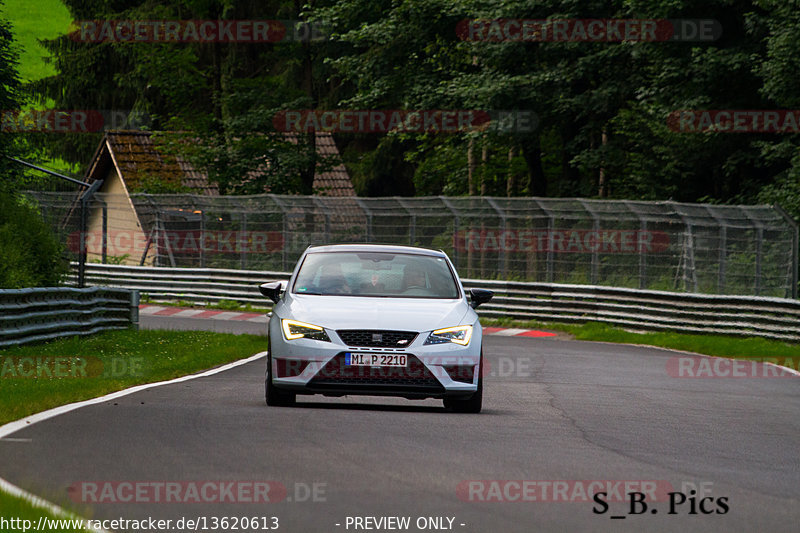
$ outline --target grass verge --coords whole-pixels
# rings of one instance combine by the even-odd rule
[[[44,532],[84,532],[88,530],[76,526],[75,522],[71,522],[72,519],[66,519],[62,517],[58,517],[42,509],[33,506],[25,500],[0,491],[0,517],[10,520],[14,519],[17,522],[8,524],[12,526],[9,530],[29,531],[33,530],[39,523],[41,517],[48,522],[43,522]],[[44,527],[45,523],[49,527]]]
[[[122,330],[102,333],[92,336],[61,339],[46,344],[23,346],[0,350],[0,425],[61,405],[96,397],[136,385],[166,380],[200,371],[250,356],[266,349],[266,337],[251,335],[241,335],[196,331]],[[52,514],[32,505],[25,500],[0,491],[0,517],[28,520],[35,526],[40,517],[55,518]],[[85,531],[64,523],[64,527],[50,527],[47,531]]]
[[[250,356],[266,349],[266,337],[254,335],[237,335],[198,331],[121,330],[101,333],[93,336],[61,339],[45,344],[16,347],[0,350],[0,425],[57,406],[92,398],[140,384],[170,379],[189,374]]]
[[[32,81],[56,74],[54,64],[45,62],[44,58],[49,56],[48,51],[38,43],[38,39],[50,39],[69,32],[71,23],[71,17],[69,11],[61,0],[5,0],[3,10],[6,17],[12,24],[15,39],[20,49],[19,75],[25,81]]]
[[[780,341],[753,337],[739,337],[720,335],[698,335],[669,332],[657,332],[637,333],[595,322],[579,324],[544,323],[533,321],[517,321],[506,319],[481,319],[481,323],[485,326],[509,327],[558,331],[572,335],[576,340],[610,342],[624,344],[639,344],[709,355],[751,360],[769,359],[774,362],[798,370],[800,363],[800,344],[792,344]]]

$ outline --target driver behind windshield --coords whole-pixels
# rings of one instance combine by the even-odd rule
[[[324,294],[351,294],[352,290],[343,274],[341,266],[335,262],[330,264],[326,264],[321,267],[318,284],[317,285],[320,292]]]
[[[404,281],[403,286],[405,290],[416,288],[421,288],[423,289],[427,287],[426,279],[426,275],[424,271],[415,267],[407,267],[404,272]]]

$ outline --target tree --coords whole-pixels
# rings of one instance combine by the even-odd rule
[[[15,132],[0,131],[0,288],[15,288],[56,285],[65,271],[65,264],[61,257],[62,247],[37,210],[19,195],[19,168],[6,157],[21,156],[24,148]],[[13,36],[9,23],[0,17],[0,107],[5,113],[17,111],[20,105],[19,80],[17,69],[17,55],[13,45]]]
[[[2,16],[3,2],[0,0],[0,113],[9,114],[19,110],[21,97],[20,92],[20,80],[17,70],[18,54],[13,45],[13,34],[9,23]],[[9,192],[15,189],[19,176],[19,168],[6,158],[10,156],[19,156],[21,152],[19,137],[12,131],[7,131],[2,125],[4,120],[0,120],[0,193]]]
[[[266,186],[274,192],[297,192],[310,194],[315,170],[320,163],[313,145],[314,136],[288,140],[273,127],[273,116],[280,109],[313,107],[322,97],[315,69],[325,70],[314,43],[177,42],[82,42],[73,35],[50,40],[44,44],[54,56],[58,74],[31,85],[31,92],[40,100],[53,99],[56,108],[69,109],[128,110],[149,115],[153,131],[186,131],[185,142],[174,143],[171,147],[208,172],[211,179],[218,182],[223,192],[264,192]],[[124,8],[102,0],[64,0],[72,15],[78,21],[109,20],[222,20],[299,19],[302,15],[300,2],[285,0],[180,0],[167,5],[141,0],[126,3]],[[86,165],[99,139],[97,135],[40,138],[40,144],[71,162]]]

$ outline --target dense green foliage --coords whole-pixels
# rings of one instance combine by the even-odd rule
[[[18,52],[13,43],[13,36],[10,25],[3,17],[4,5],[0,0],[0,110],[14,110],[19,109],[20,101],[20,81],[17,69],[18,61]],[[19,154],[19,141],[18,137],[0,128],[0,193],[10,191],[17,179],[17,168],[5,157]]]
[[[306,4],[287,0],[178,0],[168,3],[148,1],[63,0],[74,20],[173,19],[299,19],[318,22],[329,38],[307,42],[253,43],[83,43],[65,36],[44,43],[54,57],[57,74],[28,86],[29,94],[65,109],[124,109],[149,113],[153,130],[182,130],[191,141],[174,145],[211,174],[226,192],[310,192],[312,171],[319,164],[310,135],[289,142],[274,130],[273,118],[280,109],[457,109],[530,110],[539,118],[534,130],[514,133],[483,132],[431,135],[404,133],[336,134],[336,140],[359,193],[367,195],[460,194],[568,196],[723,202],[779,202],[800,217],[798,134],[681,132],[668,128],[668,113],[684,109],[797,109],[800,48],[800,6],[796,0],[544,0],[534,3],[521,0],[317,0]],[[724,32],[714,42],[465,42],[455,31],[460,20],[510,18],[622,18],[717,19]],[[31,142],[69,161],[85,165],[97,143],[96,135],[49,136]]]
[[[24,202],[17,194],[21,179],[20,168],[6,157],[19,157],[26,152],[24,141],[14,134],[0,130],[0,288],[15,288],[57,285],[66,270],[62,257],[62,247],[35,207]],[[0,111],[18,111],[21,102],[20,83],[17,71],[18,55],[13,43],[10,25],[0,17]],[[0,2],[0,15],[3,7]]]
[[[36,207],[23,202],[16,196],[7,192],[0,192],[0,288],[18,288],[42,286],[57,286],[68,269],[66,262],[63,258],[63,246],[53,233],[50,225],[46,223]]]

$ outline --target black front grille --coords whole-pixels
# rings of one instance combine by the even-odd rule
[[[346,386],[357,387],[376,387],[388,390],[395,389],[400,390],[408,388],[418,390],[428,390],[433,392],[444,391],[443,386],[430,370],[414,355],[407,354],[407,367],[388,367],[346,366],[345,361],[345,353],[340,353],[326,364],[312,379],[308,384],[313,388],[326,388]]]
[[[337,333],[340,337],[348,346],[359,347],[375,347],[398,348],[404,348],[410,345],[417,336],[417,332],[381,330],[338,330]]]

